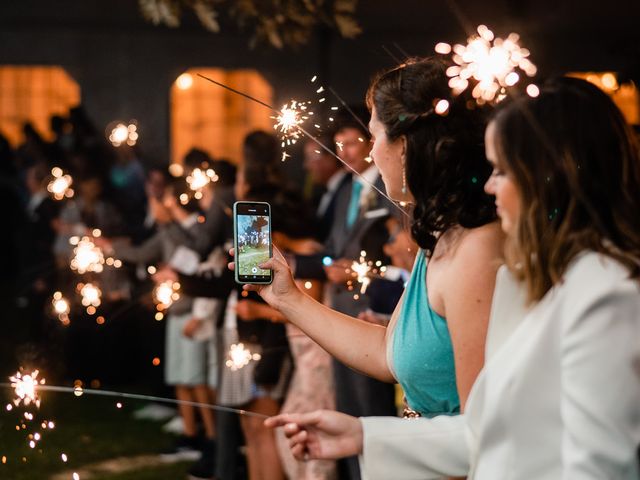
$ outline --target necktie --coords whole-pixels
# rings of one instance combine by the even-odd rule
[[[349,229],[355,222],[358,217],[359,210],[360,204],[360,195],[363,185],[359,182],[354,180],[352,184],[351,196],[350,201],[347,212],[346,224]]]

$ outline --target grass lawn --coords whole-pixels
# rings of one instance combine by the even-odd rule
[[[0,396],[3,401],[0,413],[0,457],[6,457],[6,463],[0,464],[0,478],[8,480],[45,480],[57,472],[70,471],[92,463],[117,457],[156,453],[172,443],[172,436],[161,431],[161,423],[131,419],[134,409],[142,407],[145,403],[85,395],[78,397],[62,393],[43,392],[41,410],[29,409],[34,415],[34,420],[26,422],[27,430],[15,430],[26,410],[20,406],[8,412],[4,407],[10,400],[11,390],[5,390]],[[183,479],[187,464],[183,463],[106,476],[95,476],[91,478],[102,480]],[[34,449],[29,448],[27,434],[40,432],[42,438]],[[42,429],[41,423],[45,420],[55,421],[55,429]],[[64,463],[61,458],[62,452],[68,456],[68,462]],[[124,404],[120,410],[116,405],[120,400]]]
[[[239,255],[239,260],[240,266],[239,271],[240,275],[268,275],[270,271],[259,269],[257,266],[269,260],[269,250],[267,246],[256,248],[245,246],[241,253]],[[253,271],[254,266],[258,270]]]
[[[121,474],[111,474],[106,476],[100,475],[92,477],[92,480],[172,480],[185,478],[185,472],[191,463],[187,462],[188,463],[180,463],[157,467],[149,468]]]

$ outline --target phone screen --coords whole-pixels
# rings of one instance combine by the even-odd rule
[[[271,270],[260,269],[259,265],[267,261],[271,256],[271,227],[270,208],[269,204],[260,202],[237,202],[234,206],[235,254],[235,261],[236,281],[240,283],[270,283],[272,278]]]

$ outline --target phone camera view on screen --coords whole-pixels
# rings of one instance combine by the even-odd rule
[[[259,268],[259,265],[267,261],[271,256],[271,249],[269,205],[265,203],[251,202],[238,202],[235,207],[236,242],[236,280],[242,283],[269,283],[271,279],[271,271]]]

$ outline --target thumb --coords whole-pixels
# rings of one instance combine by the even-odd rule
[[[288,270],[288,266],[281,256],[282,260],[274,257],[258,266],[262,269],[270,269],[276,272],[284,272]]]
[[[284,256],[278,248],[274,245],[273,246],[273,258],[274,258],[286,264],[287,264],[287,262]]]

